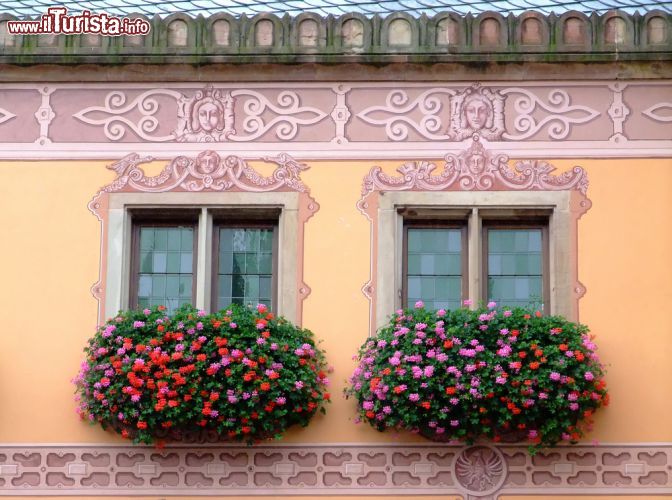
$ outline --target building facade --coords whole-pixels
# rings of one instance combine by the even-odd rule
[[[0,429],[0,494],[10,496],[262,496],[512,498],[672,496],[672,328],[666,318],[672,296],[672,16],[660,10],[631,15],[616,11],[588,16],[581,13],[462,16],[450,13],[418,18],[401,13],[371,18],[356,14],[325,18],[317,15],[236,17],[228,15],[154,17],[148,36],[7,35],[8,15],[0,16],[0,226],[3,230],[2,350]],[[524,445],[470,447],[430,443],[419,436],[382,434],[354,422],[355,404],[340,397],[358,348],[398,308],[419,299],[439,308],[494,298],[509,304],[536,302],[547,312],[585,323],[597,337],[613,403],[598,414],[590,441],[529,456]],[[82,359],[82,348],[99,323],[126,307],[190,303],[211,311],[234,301],[270,303],[276,312],[316,332],[332,366],[333,401],[327,413],[275,443],[250,447],[213,443],[185,443],[160,449],[136,446],[76,418],[71,381]],[[467,461],[469,474],[454,464]]]

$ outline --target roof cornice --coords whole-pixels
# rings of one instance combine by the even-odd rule
[[[269,14],[236,17],[222,13],[207,17],[182,14],[147,19],[151,24],[151,31],[147,36],[49,35],[0,35],[0,64],[21,65],[50,64],[66,65],[79,64],[115,65],[130,64],[271,64],[275,65],[316,63],[323,65],[350,63],[381,65],[396,63],[428,64],[461,63],[473,66],[490,63],[616,63],[634,61],[670,61],[672,53],[672,15],[661,11],[629,14],[617,11],[588,15],[575,11],[547,15],[529,11],[516,16],[487,11],[476,16],[444,12],[431,17],[424,15],[416,18],[401,12],[382,17],[369,17],[353,13],[336,17],[305,13],[294,17]],[[2,13],[0,25],[16,18]]]

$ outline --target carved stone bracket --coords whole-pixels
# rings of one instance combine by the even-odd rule
[[[261,158],[265,162],[275,164],[277,168],[268,176],[262,175],[249,165],[248,161],[236,156],[220,156],[216,151],[206,150],[193,157],[179,156],[170,161],[157,176],[146,176],[141,166],[155,160],[151,157],[133,153],[106,167],[116,173],[115,179],[109,184],[101,188],[88,204],[89,209],[101,223],[101,255],[99,279],[91,288],[92,295],[99,301],[99,321],[104,320],[102,314],[105,297],[106,265],[108,238],[107,220],[110,193],[222,192],[240,192],[261,193],[275,191],[293,191],[299,193],[297,238],[300,243],[298,249],[297,287],[298,293],[297,316],[300,322],[303,301],[312,291],[303,280],[303,245],[304,225],[319,209],[319,204],[310,196],[308,188],[300,178],[301,172],[309,168],[286,154]]]
[[[623,91],[628,85],[621,83],[615,83],[608,86],[613,92],[613,101],[607,112],[613,123],[613,134],[610,138],[611,141],[618,142],[626,141],[629,139],[624,135],[623,124],[627,118],[631,113],[630,109],[626,105],[623,100]]]
[[[336,126],[335,136],[331,141],[332,143],[341,144],[347,143],[349,141],[346,135],[346,125],[350,118],[351,114],[347,104],[347,94],[350,90],[350,87],[345,85],[340,84],[333,87],[333,90],[336,95],[336,103],[330,115]]]
[[[4,494],[76,495],[127,494],[131,489],[138,495],[240,495],[259,494],[260,489],[269,494],[348,495],[463,495],[467,498],[485,500],[505,495],[539,494],[540,488],[548,495],[662,495],[672,493],[672,444],[632,444],[623,445],[575,446],[558,447],[530,457],[525,447],[477,445],[468,447],[441,444],[409,445],[344,444],[340,445],[263,445],[251,447],[222,445],[172,446],[161,450],[142,446],[83,445],[0,445],[0,486]]]
[[[39,89],[41,96],[41,105],[34,115],[40,125],[40,135],[35,142],[41,145],[48,144],[52,142],[49,137],[49,127],[56,115],[53,110],[50,103],[50,95],[57,89],[44,86],[44,87]]]

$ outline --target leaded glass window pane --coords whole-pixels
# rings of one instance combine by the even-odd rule
[[[170,227],[162,226],[140,226],[139,231],[140,246],[137,289],[138,304],[140,308],[163,305],[167,308],[168,313],[172,312],[180,306],[192,302],[193,262],[193,227],[174,226]]]
[[[272,308],[273,240],[273,228],[220,228],[219,235],[219,248],[217,286],[217,309],[222,309],[233,303],[244,305],[262,303]]]
[[[454,309],[460,307],[462,297],[462,233],[461,229],[439,228],[408,228],[407,235],[408,240],[406,298],[407,304],[411,306],[418,300],[422,300],[427,308],[442,309]]]
[[[543,264],[542,229],[489,229],[487,233],[488,241],[488,299],[496,301],[499,305],[518,306],[543,305]]]

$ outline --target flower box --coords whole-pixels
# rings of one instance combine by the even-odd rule
[[[593,411],[609,402],[603,370],[596,353],[596,347],[586,327],[557,316],[544,316],[538,311],[520,308],[499,308],[493,303],[475,310],[464,308],[452,311],[428,311],[420,301],[414,309],[397,312],[375,338],[368,339],[360,349],[357,367],[345,392],[357,400],[359,418],[378,430],[401,429],[417,433],[436,441],[463,441],[470,444],[482,438],[496,442],[528,440],[532,450],[562,442],[577,442],[590,427]]]
[[[199,441],[242,441],[252,443],[279,436],[292,425],[306,426],[318,411],[325,412],[324,407],[329,398],[324,354],[317,346],[312,333],[270,313],[263,304],[254,309],[234,306],[210,315],[187,306],[168,316],[162,306],[140,311],[124,311],[100,327],[85,349],[86,358],[75,381],[77,388],[78,412],[82,418],[111,429],[136,442],[151,443],[176,440]]]

